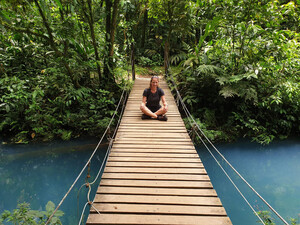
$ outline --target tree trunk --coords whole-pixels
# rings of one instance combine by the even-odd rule
[[[131,43],[131,59],[132,73],[132,80],[135,80],[135,61],[134,63],[135,59],[134,50],[134,45],[135,44]]]
[[[114,52],[114,47],[113,47],[114,45],[115,35],[117,24],[118,7],[120,0],[114,0],[113,9],[111,29],[110,37],[111,37],[110,54],[108,55],[113,56]]]
[[[148,10],[146,9],[144,13],[143,28],[142,34],[141,47],[142,48],[144,49],[145,45],[146,31],[146,29],[148,21]]]
[[[107,54],[104,60],[104,76],[106,76],[106,77],[102,77],[105,78],[102,80],[107,80],[107,75],[108,76],[109,76],[111,75],[110,70],[110,57],[111,41],[111,15],[112,1],[110,0],[105,0],[106,6],[105,4],[106,20],[106,48]]]
[[[169,44],[169,40],[166,40],[164,48],[164,65],[165,73],[166,75],[168,71],[169,61],[169,48],[170,48]]]
[[[99,78],[100,80],[101,78],[101,69],[99,63],[100,65],[100,60],[98,50],[95,36],[94,27],[94,23],[92,7],[91,0],[88,0],[89,16],[88,22],[89,24],[91,34],[92,42],[94,49],[95,53],[95,57],[97,66],[97,70]]]
[[[65,68],[72,81],[75,86],[76,87],[80,87],[78,80],[75,80],[73,74],[73,73],[69,65],[66,61],[64,56],[66,53],[65,54],[60,51],[59,50],[56,45],[54,39],[51,28],[38,1],[39,0],[34,0],[35,3],[42,18],[44,26],[46,27],[47,33],[49,38],[48,39],[50,45],[54,52],[57,57],[62,57],[62,59],[61,61]],[[67,49],[64,50],[67,51]]]
[[[108,53],[105,59],[104,72],[105,79],[106,81],[106,85],[110,84],[114,85],[115,82],[113,72],[114,65],[113,61],[114,49],[114,45],[115,35],[117,24],[117,20],[119,1],[121,0],[115,0],[113,4],[111,0],[105,0],[106,4],[106,10],[105,8],[106,14],[106,37],[107,53]],[[112,7],[113,8],[113,12],[111,14],[111,12]]]

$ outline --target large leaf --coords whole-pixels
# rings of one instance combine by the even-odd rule
[[[49,212],[53,212],[55,209],[55,204],[51,201],[49,201],[46,205],[46,211]]]
[[[60,9],[61,10],[63,10],[62,4],[61,4],[60,0],[54,0]]]

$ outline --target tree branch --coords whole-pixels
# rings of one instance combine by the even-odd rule
[[[28,28],[14,27],[7,24],[8,23],[4,23],[2,24],[6,29],[22,33],[30,34],[35,36],[40,37],[48,41],[49,41],[49,39],[46,35],[33,31]]]
[[[52,31],[48,22],[39,4],[38,0],[34,0],[35,3],[41,16],[43,20],[43,22],[47,30],[47,32],[49,36],[49,41],[51,46],[55,52],[58,56],[62,56],[63,55],[62,52],[59,51],[56,46],[54,40],[52,33]]]

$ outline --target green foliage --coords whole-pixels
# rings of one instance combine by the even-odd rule
[[[277,224],[273,221],[275,221],[274,218],[271,217],[270,212],[271,211],[257,211],[257,213],[260,217],[264,223],[266,225],[274,225]],[[300,225],[296,222],[298,222],[298,220],[294,218],[290,218],[291,225]],[[259,223],[261,223],[260,220]]]
[[[120,94],[119,90],[128,74],[131,49],[135,54],[135,60],[139,65],[136,69],[138,75],[161,74],[162,69],[158,66],[168,67],[169,63],[179,67],[173,73],[186,103],[195,116],[205,125],[207,132],[211,131],[222,132],[215,136],[233,139],[239,136],[251,137],[256,141],[266,144],[277,138],[283,138],[293,135],[299,135],[300,95],[300,48],[299,19],[300,9],[298,1],[256,1],[228,0],[200,1],[178,0],[122,1],[114,6],[106,5],[109,1],[71,1],[49,0],[21,1],[0,1],[0,133],[13,138],[14,142],[26,142],[30,140],[42,139],[47,140],[58,137],[66,139],[86,134],[93,135],[101,133],[114,108],[116,100]],[[108,24],[110,10],[118,15],[115,19]],[[150,72],[141,66],[147,66]]]
[[[139,65],[144,66],[152,66],[152,62],[153,64],[152,60],[146,57],[141,56],[139,59]]]
[[[259,211],[257,212],[258,214],[266,225],[275,225],[274,220],[270,215],[270,211]]]
[[[57,78],[66,81],[63,83],[55,83],[52,76],[45,71],[44,76],[30,82],[25,80],[21,80],[15,77],[11,78],[7,77],[0,79],[1,87],[1,95],[0,116],[1,120],[0,127],[0,132],[14,134],[13,141],[23,143],[33,139],[42,140],[47,140],[58,137],[66,140],[79,135],[98,135],[106,128],[106,117],[111,117],[115,107],[115,98],[113,93],[102,89],[83,87],[76,89],[68,78],[61,74]]]
[[[40,225],[45,224],[49,217],[51,216],[55,209],[55,205],[53,202],[49,201],[46,205],[45,207],[45,211],[31,210],[29,204],[24,202],[25,203],[22,203],[18,204],[17,209],[15,209],[11,212],[7,210],[2,213],[0,219],[0,224],[3,224],[3,222],[9,222],[13,224],[17,224],[36,225]],[[62,224],[59,218],[63,216],[65,214],[60,210],[58,210],[52,218],[50,224],[55,225],[60,225]]]
[[[196,117],[209,128],[218,131],[222,131],[232,138],[239,137],[251,137],[259,143],[266,144],[277,138],[281,139],[294,135],[299,135],[300,123],[299,68],[300,70],[299,27],[295,27],[295,21],[299,21],[299,5],[294,2],[285,3],[277,1],[254,2],[250,5],[243,1],[216,1],[204,2],[198,1],[193,11],[198,17],[195,22],[200,28],[195,28],[196,42],[185,42],[178,53],[171,56],[171,63],[180,67],[182,71],[174,73],[170,71],[174,76],[185,102]],[[224,10],[216,10],[221,6]],[[209,111],[212,116],[207,117]]]
[[[209,140],[214,141],[229,141],[230,139],[231,138],[227,136],[227,134],[222,131],[214,129],[211,123],[209,126],[209,122],[214,123],[215,119],[216,118],[208,118],[213,120],[205,123],[201,123],[199,119],[196,119],[196,122],[199,127],[204,133]],[[192,127],[188,119],[189,118],[184,118],[184,121],[186,126],[189,131],[190,129],[190,135],[195,137],[195,139],[194,141],[200,144],[202,143],[198,136],[196,134],[194,130],[195,129],[198,133],[198,134],[202,136],[196,128],[197,127]],[[208,117],[213,117],[209,112],[207,116]],[[204,137],[202,137],[203,141],[207,142],[206,141]]]
[[[157,66],[159,66],[163,64],[163,60],[161,56],[157,54],[150,58],[152,58],[152,59],[143,56],[139,57],[138,64],[138,65],[146,67]]]
[[[120,93],[119,85],[123,87],[125,74],[120,72],[110,77],[103,73],[104,62],[107,54],[104,23],[105,15],[101,1],[42,1],[0,1],[0,109],[0,134],[14,142],[23,143],[33,140],[50,140],[54,138],[68,139],[82,135],[100,135],[106,125],[107,118],[111,116]],[[124,67],[125,58],[116,49],[115,53],[112,57],[119,67]],[[93,42],[95,38],[97,42]]]
[[[136,69],[136,73],[140,75],[148,75],[149,73],[149,68],[141,67],[142,66],[137,66]]]

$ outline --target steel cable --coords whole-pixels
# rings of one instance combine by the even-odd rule
[[[73,188],[77,182],[88,165],[91,161],[93,157],[94,156],[103,140],[111,125],[113,120],[117,113],[121,102],[124,97],[124,95],[126,91],[126,85],[125,85],[122,92],[120,99],[112,117],[106,129],[97,145],[94,150],[84,167],[83,167],[81,171],[72,184],[56,208],[48,219],[45,225],[48,225],[55,214],[62,204]]]
[[[121,111],[120,116],[118,120],[118,122],[113,134],[112,139],[111,137],[110,142],[106,153],[101,165],[95,178],[90,184],[89,182],[89,189],[91,185],[95,183],[99,176],[101,172],[104,165],[108,160],[113,143],[114,139],[116,135],[116,133],[120,124],[121,120],[125,107],[125,101],[127,98],[128,97],[128,93],[126,93],[126,97],[124,99]],[[85,205],[82,211],[80,219],[78,224],[80,224],[82,220],[85,209],[86,209],[87,203],[91,205],[91,207],[92,207],[96,210],[99,215],[100,213],[93,205],[96,195],[93,200],[94,201],[90,201],[89,199],[90,189],[87,196],[88,201]],[[88,183],[86,183],[81,186],[82,187],[84,186]]]
[[[170,77],[174,87],[177,95],[184,110],[188,118],[190,117],[189,122],[192,127],[194,123],[195,125],[208,142],[223,159],[231,168],[246,184],[264,203],[268,206],[270,210],[276,214],[276,215],[284,224],[289,225],[277,211],[260,195],[246,180],[232,165],[220,152],[213,144],[210,140],[205,134],[196,122],[186,106],[178,90],[172,74],[171,73]],[[260,218],[256,212],[256,215]],[[190,122],[191,120],[193,123]]]

